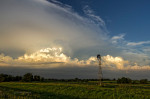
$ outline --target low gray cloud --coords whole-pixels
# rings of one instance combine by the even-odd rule
[[[0,67],[0,73],[5,73],[13,75],[23,75],[28,72],[33,73],[35,75],[39,75],[46,78],[50,78],[65,79],[82,78],[86,78],[97,79],[98,77],[98,67],[94,67],[94,68],[90,66],[89,67],[85,67],[83,68],[74,66],[72,67],[69,66],[65,68],[59,68],[43,69],[26,68],[16,67]],[[135,71],[131,70],[127,71],[118,70],[114,71],[107,70],[103,70],[103,77],[106,78],[111,78],[109,79],[124,77],[122,76],[128,77],[134,79],[142,79],[146,78],[150,80],[150,78],[149,71],[144,70],[140,71]]]

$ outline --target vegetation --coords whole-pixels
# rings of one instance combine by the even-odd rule
[[[142,84],[147,84],[148,82],[148,80],[146,79],[141,79],[140,82]]]
[[[26,82],[30,82],[33,81],[33,77],[32,73],[28,73],[24,75],[22,80]]]
[[[1,82],[0,85],[0,98],[3,99],[9,99],[13,97],[13,99],[79,99],[88,98],[110,99],[150,99],[150,84],[118,84],[114,81],[103,81],[103,87],[101,86],[95,85],[99,82],[95,81],[89,81],[85,83],[73,82],[42,82],[44,83],[38,82],[40,83],[34,82],[35,83],[31,82]]]
[[[119,80],[113,79],[114,80],[107,79],[103,79],[103,86],[99,86],[98,84],[98,80],[96,79],[81,79],[77,78],[73,79],[59,79],[61,80],[55,79],[45,79],[37,75],[33,75],[30,73],[26,73],[23,77],[19,76],[14,77],[10,75],[2,74],[0,74],[0,80],[5,82],[0,82],[0,99],[84,99],[82,98],[108,99],[150,99],[150,84],[148,80],[147,79],[137,80],[132,80],[128,78],[123,77],[118,79]],[[15,81],[21,81],[19,82],[13,82]],[[11,79],[11,82],[7,82],[10,81]]]
[[[117,81],[117,83],[126,84],[132,83],[132,80],[130,78],[122,77],[123,78],[119,78]]]
[[[26,73],[23,77],[21,76],[15,76],[4,74],[0,74],[0,82],[4,82],[17,81],[29,82],[36,81],[44,81],[44,78],[37,75],[33,75],[32,73]]]

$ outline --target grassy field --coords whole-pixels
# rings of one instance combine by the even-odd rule
[[[85,98],[108,99],[150,99],[150,84],[117,84],[114,82],[106,81],[103,83],[104,85],[103,87],[96,85],[97,82],[90,81],[90,82],[83,83],[73,82],[50,82],[40,83],[32,82],[34,83],[15,82],[1,82],[0,85],[0,99],[81,99]]]

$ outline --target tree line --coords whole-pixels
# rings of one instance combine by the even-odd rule
[[[122,84],[140,84],[138,83],[143,84],[148,84],[148,79],[134,80],[129,79],[131,78],[121,77],[123,78],[118,78],[117,83]]]
[[[4,74],[0,74],[0,82],[3,82],[16,81],[28,82],[35,81],[44,81],[44,78],[39,76],[40,75],[34,75],[31,73],[26,73],[25,75],[21,76],[15,76]]]
[[[52,81],[56,82],[56,81],[71,82],[82,82],[95,81],[99,81],[99,79],[81,79],[77,78],[71,79],[51,79],[53,78],[45,79],[45,78],[38,75],[34,75],[31,73],[27,73],[22,76],[15,76],[4,74],[0,74],[0,82],[4,82],[17,81],[27,82],[38,81],[42,82],[43,81]],[[130,83],[135,84],[140,84],[138,83],[142,84],[146,84],[148,83],[148,79],[134,80],[129,79],[131,78],[121,77],[123,78],[118,78],[117,81],[114,77],[114,79],[102,79],[102,81],[115,81],[119,84],[132,84]]]

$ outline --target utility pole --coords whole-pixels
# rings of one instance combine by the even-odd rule
[[[99,84],[101,87],[102,83],[102,71],[101,62],[101,58],[100,54],[97,55],[97,59],[99,62],[99,70],[98,74],[99,78]]]

